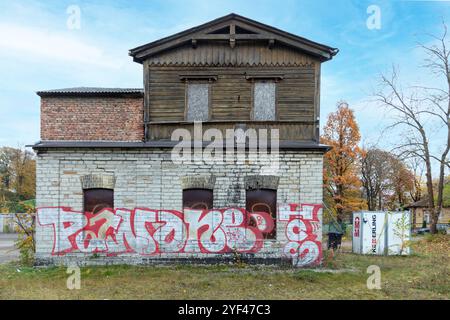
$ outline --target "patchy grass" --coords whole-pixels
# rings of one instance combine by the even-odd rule
[[[67,275],[64,267],[41,268],[23,267],[12,264],[0,266],[0,299],[450,299],[450,236],[439,235],[426,237],[413,243],[414,252],[411,256],[398,257],[364,256],[347,253],[337,254],[331,263],[326,264],[328,269],[304,269],[282,268],[278,266],[228,266],[224,265],[204,266],[127,266],[85,267],[81,269],[81,290],[68,290],[66,286]],[[381,270],[381,290],[369,290],[366,286],[368,275],[366,271],[369,265],[378,265]]]

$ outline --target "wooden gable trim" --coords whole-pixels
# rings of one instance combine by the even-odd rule
[[[335,48],[329,47],[275,28],[235,14],[230,15],[220,18],[199,26],[184,31],[174,35],[130,50],[129,53],[134,59],[134,61],[141,63],[147,58],[160,52],[183,45],[188,42],[192,43],[193,47],[197,47],[197,41],[202,40],[212,41],[221,40],[229,40],[231,48],[237,44],[237,40],[263,40],[268,41],[269,48],[274,46],[275,41],[292,47],[305,52],[310,55],[315,56],[324,61],[331,59],[339,51]],[[235,30],[236,26],[254,32],[253,34],[236,34]],[[210,34],[227,26],[230,26],[230,34]]]

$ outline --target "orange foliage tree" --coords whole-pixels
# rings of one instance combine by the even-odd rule
[[[359,129],[352,111],[346,102],[339,102],[337,111],[329,115],[327,122],[323,129],[323,134],[321,138],[321,142],[333,148],[324,155],[324,179],[325,199],[336,214],[338,220],[341,221],[345,215],[364,208],[364,202],[361,196],[361,182],[358,175],[362,152],[358,145],[360,141],[360,136]]]

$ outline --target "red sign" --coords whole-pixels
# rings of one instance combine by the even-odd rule
[[[359,237],[360,231],[360,218],[358,217],[357,216],[354,220],[354,237]]]

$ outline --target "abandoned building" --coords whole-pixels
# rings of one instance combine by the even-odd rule
[[[404,208],[411,212],[412,218],[412,229],[420,228],[424,228],[429,226],[431,222],[431,215],[429,211],[428,204],[429,198],[425,197],[408,205]],[[446,198],[444,193],[443,206],[439,215],[438,224],[446,224],[450,223],[450,199]]]
[[[38,264],[87,264],[189,262],[227,261],[236,257],[255,263],[289,262],[297,266],[320,264],[322,255],[322,183],[323,155],[329,148],[319,143],[320,86],[321,64],[331,59],[338,50],[235,14],[231,14],[204,24],[130,50],[129,55],[143,67],[143,89],[77,87],[36,92],[41,97],[41,140],[32,146],[37,154],[37,183],[36,260]],[[214,140],[224,150],[228,131],[256,131],[260,140],[264,131],[277,145],[268,148],[268,154],[277,149],[278,165],[274,168],[271,157],[266,162],[249,159],[239,162],[235,153],[227,161],[212,163],[203,160],[178,163],[173,161],[172,152],[179,142],[172,139],[178,129],[191,135],[193,145],[197,141],[200,122],[201,151],[207,148],[206,132],[210,129],[224,138]],[[247,140],[244,144],[245,157],[253,152]]]

